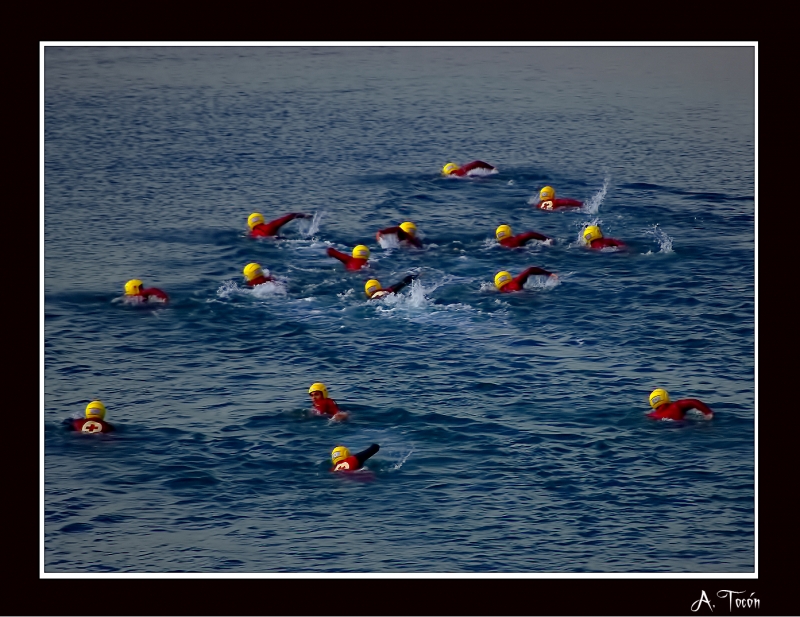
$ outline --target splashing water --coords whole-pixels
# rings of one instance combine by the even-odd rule
[[[389,234],[385,235],[381,235],[379,239],[378,237],[378,242],[382,248],[387,249],[394,249],[400,246],[398,237],[393,234]]]
[[[378,306],[379,311],[385,307],[424,308],[430,305],[433,301],[425,295],[441,285],[440,283],[431,288],[425,288],[418,280],[414,280],[408,288],[411,291],[407,294],[397,293],[386,296],[380,301],[383,306]]]
[[[326,213],[325,211],[315,212],[310,222],[306,219],[300,219],[298,226],[301,234],[307,238],[313,237],[318,231],[320,226],[320,222]]]
[[[235,294],[247,294],[261,299],[276,296],[286,296],[287,292],[284,283],[280,280],[276,280],[263,283],[252,288],[239,286],[235,281],[224,281],[217,291],[218,298],[226,299]]]
[[[586,202],[582,208],[584,211],[590,214],[596,214],[599,210],[599,208],[607,192],[610,180],[607,176],[604,180],[603,185],[599,191],[588,200]]]
[[[666,253],[671,253],[673,241],[656,223],[652,228],[645,230],[644,234],[652,236],[659,245],[661,249],[657,252]],[[652,254],[652,251],[649,251],[645,254]]]
[[[220,298],[227,299],[232,295],[240,290],[239,286],[233,281],[224,281],[222,285],[218,288],[217,292],[217,296]]]
[[[535,275],[529,277],[523,286],[524,289],[550,289],[560,284],[563,276],[557,274],[558,278],[541,275]]]
[[[460,330],[476,327],[478,322],[488,316],[481,311],[467,304],[458,303],[448,304],[440,304],[428,296],[434,290],[449,283],[469,281],[473,279],[447,275],[441,281],[433,282],[430,287],[426,287],[417,279],[408,287],[409,293],[390,294],[374,304],[377,313],[386,317],[406,319],[413,322],[427,325],[434,324],[447,327],[454,327]]]
[[[395,465],[391,467],[391,470],[396,470],[400,469],[405,462],[410,456],[414,451],[413,447],[404,455],[402,457],[399,462],[395,463]]]

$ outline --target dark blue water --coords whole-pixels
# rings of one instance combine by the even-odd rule
[[[44,51],[44,573],[720,573],[755,573],[755,108],[753,48],[368,47],[52,47]],[[663,386],[673,398],[700,398],[717,413],[711,422],[658,423],[646,419],[649,392]],[[342,443],[357,451],[374,442],[382,446],[366,473],[345,477],[329,473],[331,448]],[[88,436],[65,431],[61,423],[102,399],[117,433]],[[530,280],[524,292],[500,295],[491,283],[497,270],[518,271],[534,265],[559,273],[558,281]],[[247,238],[247,216],[258,210],[267,220],[300,210],[316,217],[287,224],[281,240]],[[351,420],[340,424],[309,415],[308,386],[322,380]],[[423,251],[377,244],[375,231],[406,220],[415,221],[426,245]],[[166,307],[135,307],[120,301],[124,283],[134,277],[171,294]],[[502,223],[552,236],[555,243],[510,250],[497,246],[493,230]],[[590,252],[580,243],[580,230],[592,221],[632,247],[628,253]],[[413,269],[421,278],[394,299],[368,304],[362,290],[367,277],[391,285]],[[346,252],[361,242],[372,249],[369,272],[347,272],[324,252],[329,245]],[[530,205],[543,185],[588,204],[579,211],[543,212]],[[480,178],[443,178],[441,166],[475,159],[496,164],[499,173]],[[269,268],[282,284],[246,289],[240,271],[253,260]]]

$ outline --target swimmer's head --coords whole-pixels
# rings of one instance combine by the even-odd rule
[[[603,238],[603,235],[599,227],[595,225],[590,225],[584,230],[583,235],[584,239],[587,244],[592,242],[593,240]]]
[[[265,222],[264,218],[262,214],[256,212],[251,214],[248,218],[248,225],[251,230],[257,225],[262,224]]]
[[[657,388],[650,394],[649,399],[650,406],[655,409],[664,404],[670,402],[668,393],[665,389]]]
[[[334,466],[351,455],[349,449],[344,446],[337,446],[332,450],[331,455],[331,459]]]
[[[85,417],[88,419],[104,419],[106,413],[106,409],[103,403],[98,400],[94,400],[87,405],[85,412]]]
[[[443,167],[442,172],[445,175],[450,175],[459,169],[459,166],[454,163],[450,162]]]
[[[369,248],[364,245],[357,245],[352,252],[352,257],[355,258],[368,259],[370,254]]]
[[[549,200],[555,198],[555,190],[550,186],[545,186],[540,190],[539,197],[540,200]]]
[[[257,263],[250,263],[243,269],[243,273],[247,280],[251,281],[260,276],[265,276],[262,267]]]
[[[371,279],[366,282],[365,287],[365,291],[366,295],[370,298],[378,291],[382,290],[382,287],[379,281],[375,279]]]
[[[125,285],[125,295],[138,295],[141,290],[143,286],[143,282],[138,279],[133,279],[128,281]]]
[[[512,277],[510,273],[506,271],[502,271],[497,273],[494,279],[495,284],[498,289],[500,289],[512,280]]]
[[[505,224],[499,226],[496,230],[496,237],[498,241],[506,237],[510,237],[512,235],[512,231],[510,226]]]
[[[311,385],[308,391],[312,398],[316,398],[314,394],[316,392],[321,393],[323,398],[328,398],[328,391],[326,387],[323,383],[318,382]]]
[[[412,222],[404,222],[399,225],[401,229],[413,237],[416,233],[416,225]]]

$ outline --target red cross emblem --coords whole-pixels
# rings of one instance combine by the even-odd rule
[[[85,433],[91,433],[102,432],[102,425],[95,421],[90,420],[84,423],[82,427],[81,431]]]

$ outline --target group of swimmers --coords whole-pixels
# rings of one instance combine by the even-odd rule
[[[654,419],[679,421],[684,419],[688,411],[697,410],[709,421],[713,416],[713,411],[698,399],[684,399],[671,401],[666,390],[658,388],[649,395],[649,402],[652,409],[646,416]],[[70,428],[83,433],[107,433],[115,429],[105,421],[106,408],[100,400],[93,400],[86,406],[84,418],[69,420]],[[323,383],[318,382],[311,385],[308,392],[313,405],[313,413],[337,421],[347,420],[349,413],[340,410]],[[267,223],[261,213],[254,212],[247,219],[250,237],[276,237],[283,226],[295,219],[313,217],[304,213],[290,213]],[[379,450],[379,444],[373,444],[358,454],[351,454],[347,447],[338,444],[331,453],[332,471],[354,471],[363,467],[365,461]],[[528,267],[515,277],[509,271],[499,271],[494,278],[495,287],[502,293],[521,291],[530,275],[541,275],[557,278],[556,274],[539,267]],[[531,230],[514,236],[510,225],[502,224],[494,231],[498,244],[510,248],[519,247],[532,240],[547,242],[552,238]],[[165,292],[154,287],[146,288],[140,279],[132,279],[125,284],[125,296],[130,300],[140,302],[169,302],[169,297]],[[406,221],[398,225],[379,230],[375,236],[379,242],[383,236],[395,236],[398,242],[418,248],[423,246],[417,235],[417,226],[412,222]],[[328,247],[327,255],[341,261],[347,270],[358,271],[367,264],[371,252],[366,245],[358,244],[349,255]],[[582,201],[557,197],[552,186],[545,186],[539,192],[537,208],[548,211],[583,207]],[[409,274],[400,281],[386,288],[375,278],[365,282],[364,290],[368,299],[377,300],[398,292],[413,282],[419,275]],[[463,166],[450,162],[442,168],[443,175],[461,177],[496,173],[496,167],[477,160]],[[581,233],[588,247],[594,249],[612,248],[623,250],[627,248],[624,242],[613,238],[605,238],[597,225],[589,225]],[[247,286],[253,287],[276,280],[259,264],[254,262],[246,265],[243,271]]]

